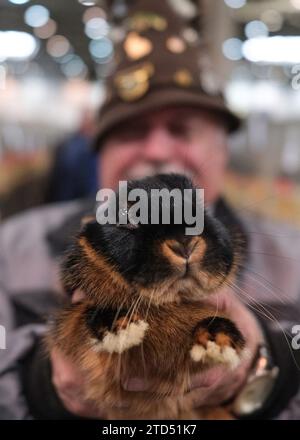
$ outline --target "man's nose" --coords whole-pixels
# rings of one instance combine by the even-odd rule
[[[174,151],[175,141],[166,128],[158,126],[151,129],[147,135],[144,141],[143,149],[142,153],[144,158],[149,161],[158,162],[166,162],[172,158]]]

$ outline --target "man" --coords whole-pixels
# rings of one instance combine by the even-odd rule
[[[160,5],[143,1],[132,12],[131,28],[120,48],[119,63],[108,87],[108,98],[101,111],[97,142],[101,157],[100,167],[101,187],[116,188],[120,180],[142,177],[157,172],[179,172],[189,174],[197,186],[205,189],[205,200],[217,217],[226,217],[244,229],[249,239],[248,259],[238,283],[233,289],[219,292],[207,300],[230,316],[240,327],[247,340],[248,356],[236,370],[228,372],[218,369],[194,377],[186,395],[196,407],[203,405],[219,405],[229,401],[233,402],[235,417],[284,418],[300,418],[299,368],[296,364],[297,351],[292,352],[285,332],[291,332],[299,317],[300,261],[299,248],[300,238],[297,231],[284,230],[262,221],[245,215],[236,216],[220,197],[228,157],[227,134],[237,128],[238,122],[226,107],[220,95],[208,94],[200,77],[197,61],[198,49],[179,37],[182,21],[166,4]],[[91,202],[77,202],[37,210],[14,219],[2,226],[0,233],[0,323],[7,328],[7,350],[0,353],[0,413],[2,418],[105,418],[105,409],[94,409],[93,402],[83,401],[84,378],[71,361],[58,352],[51,353],[51,362],[40,357],[38,345],[45,328],[40,317],[55,308],[60,289],[58,274],[59,259],[70,241],[70,236],[78,229],[81,217],[92,209]],[[129,391],[145,391],[151,384],[151,378],[135,377],[122,385]],[[85,292],[74,292],[73,302],[81,301]],[[143,11],[143,31],[137,17],[138,11]]]
[[[89,111],[85,111],[81,123],[79,130],[57,147],[55,152],[53,164],[50,171],[49,179],[46,190],[45,203],[52,203],[73,200],[84,197],[93,196],[97,193],[98,186],[97,177],[97,156],[96,152],[92,151],[90,145],[93,138],[93,114]]]

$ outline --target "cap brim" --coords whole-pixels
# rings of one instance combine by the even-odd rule
[[[164,107],[171,106],[187,105],[203,109],[211,110],[217,113],[223,118],[229,133],[234,132],[240,128],[241,124],[241,120],[225,106],[223,100],[219,98],[206,95],[194,90],[172,89],[162,89],[158,90],[153,90],[139,100],[132,102],[127,102],[121,101],[117,104],[111,105],[111,109],[106,106],[104,113],[100,112],[99,123],[96,129],[96,133],[94,145],[94,149],[99,149],[104,139],[117,125],[142,114],[146,112]]]

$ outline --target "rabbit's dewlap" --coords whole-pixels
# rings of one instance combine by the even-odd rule
[[[107,408],[107,418],[184,418],[188,417],[207,418],[213,413],[203,409],[196,412],[192,411],[192,403],[183,395],[188,388],[191,374],[221,363],[226,368],[235,368],[240,361],[245,343],[243,336],[232,321],[205,304],[205,298],[234,277],[242,255],[242,240],[239,234],[225,228],[223,224],[206,213],[204,215],[205,225],[203,233],[198,236],[186,235],[186,223],[176,224],[171,220],[175,202],[170,199],[171,224],[163,224],[161,217],[159,224],[100,225],[96,221],[86,224],[69,253],[63,265],[62,277],[66,291],[85,290],[86,300],[79,304],[71,305],[60,312],[49,334],[48,347],[58,347],[74,360],[83,373],[86,384],[86,396],[102,408]],[[160,175],[129,183],[128,189],[143,188],[150,195],[151,189],[180,189],[183,195],[184,189],[192,189],[192,183],[181,175]],[[146,380],[151,384],[146,392],[127,392],[122,386],[128,377],[136,376]],[[192,213],[196,211],[197,197],[190,199]],[[149,209],[149,224],[152,217]]]

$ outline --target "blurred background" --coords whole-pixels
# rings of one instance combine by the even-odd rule
[[[126,0],[111,0],[108,18],[106,0],[0,0],[0,218],[3,219],[34,206],[91,195],[97,191],[95,159],[89,149],[93,131],[93,119],[105,95],[104,82],[113,67],[113,43],[124,38],[123,22],[126,17]],[[232,109],[246,120],[243,129],[230,140],[232,158],[225,189],[231,201],[242,209],[247,209],[300,226],[300,0],[206,0],[204,8],[199,9],[198,0],[165,0],[174,2],[179,14],[185,14],[189,20],[185,36],[192,41],[202,37],[207,42],[210,58],[207,69],[207,87],[213,90],[221,83],[225,86],[226,98]]]

